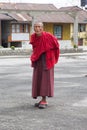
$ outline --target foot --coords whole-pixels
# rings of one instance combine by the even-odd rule
[[[35,107],[38,107],[41,101],[39,102],[34,104]]]
[[[38,106],[38,108],[43,109],[45,109],[47,107],[48,103],[47,102],[41,101]]]

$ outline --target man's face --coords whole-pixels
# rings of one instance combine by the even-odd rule
[[[41,34],[43,30],[43,26],[42,25],[38,23],[39,24],[35,24],[34,26],[34,30],[37,35],[41,35]]]

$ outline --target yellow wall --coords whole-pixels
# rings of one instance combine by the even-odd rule
[[[61,25],[62,27],[62,40],[70,40],[70,24],[66,23],[67,24],[61,24],[57,23],[59,24],[48,23],[44,23],[44,31],[45,31],[49,32],[53,34],[53,29],[54,25]]]
[[[53,24],[51,23],[44,23],[44,31],[49,32],[53,34]]]
[[[70,40],[70,24],[63,24],[63,40]]]

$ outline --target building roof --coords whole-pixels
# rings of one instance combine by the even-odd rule
[[[80,11],[78,15],[78,22],[81,23],[87,23],[87,12],[85,11]]]
[[[41,22],[54,23],[74,23],[74,18],[72,16],[73,13],[75,15],[76,12],[78,12],[78,22],[81,23],[87,23],[87,13],[86,11],[82,9],[77,6],[62,7],[58,9],[52,4],[40,4],[24,3],[0,3],[0,7],[1,11],[6,10],[7,10],[8,13],[2,14],[4,15],[0,14],[1,15],[0,19],[2,20],[3,19],[15,20],[19,22],[30,22],[32,21],[32,17],[33,15],[29,12],[34,11],[35,14],[33,14],[38,16],[34,17],[38,20],[43,21]],[[13,11],[8,12],[10,11],[8,10],[19,10],[19,12]],[[27,10],[25,11],[23,13],[23,10]],[[35,11],[39,11],[38,13]],[[46,11],[48,12],[45,12]]]
[[[36,18],[43,22],[50,23],[73,23],[74,21],[72,17],[71,17],[67,14],[63,12],[58,12],[54,13],[48,13],[46,14],[40,15]],[[44,17],[42,16],[44,15]]]
[[[7,11],[6,14],[8,11],[8,16],[18,21],[19,22],[31,22],[32,20],[32,15],[31,17],[28,11],[35,11],[39,11],[40,14],[40,11],[49,11],[47,12],[57,11],[57,8],[52,4],[39,4],[25,3],[0,3],[0,7],[1,11],[3,11],[4,14],[5,10]],[[15,11],[19,10],[19,12],[9,11],[11,10],[15,10]],[[27,12],[24,13],[23,10],[26,10]],[[22,12],[20,12],[21,9]]]
[[[31,10],[29,11],[34,10],[45,10],[43,11],[47,10],[50,11],[57,10],[57,8],[52,4],[36,4],[32,3],[34,4],[30,3],[0,3],[0,8],[1,10],[5,9],[12,10],[10,9],[15,10]]]
[[[0,14],[0,20],[12,20],[14,18],[12,18],[7,14]]]
[[[78,16],[78,23],[85,23],[86,20],[87,22],[87,11],[86,11],[81,8],[77,6],[71,6],[67,7],[62,7],[58,10],[61,12],[65,12],[72,17],[73,17],[74,14],[74,17],[76,13]]]
[[[67,12],[71,11],[69,12],[75,11],[79,11],[84,10],[77,6],[69,6],[67,7],[62,7],[57,10],[64,11],[69,11]]]
[[[16,21],[23,22],[31,22],[32,21],[32,17],[30,16],[26,13],[17,13],[13,12],[15,13],[9,13],[9,16],[16,20]]]

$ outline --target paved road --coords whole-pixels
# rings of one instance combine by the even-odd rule
[[[87,55],[66,55],[68,56],[62,55],[60,58],[59,62],[55,67],[55,94],[54,98],[48,98],[48,102],[49,102],[48,108],[43,110],[36,108],[33,106],[36,101],[37,100],[32,99],[31,94],[31,85],[32,73],[32,69],[30,66],[30,62],[28,57],[20,58],[17,57],[13,58],[1,57],[0,60],[0,130],[87,130]]]

